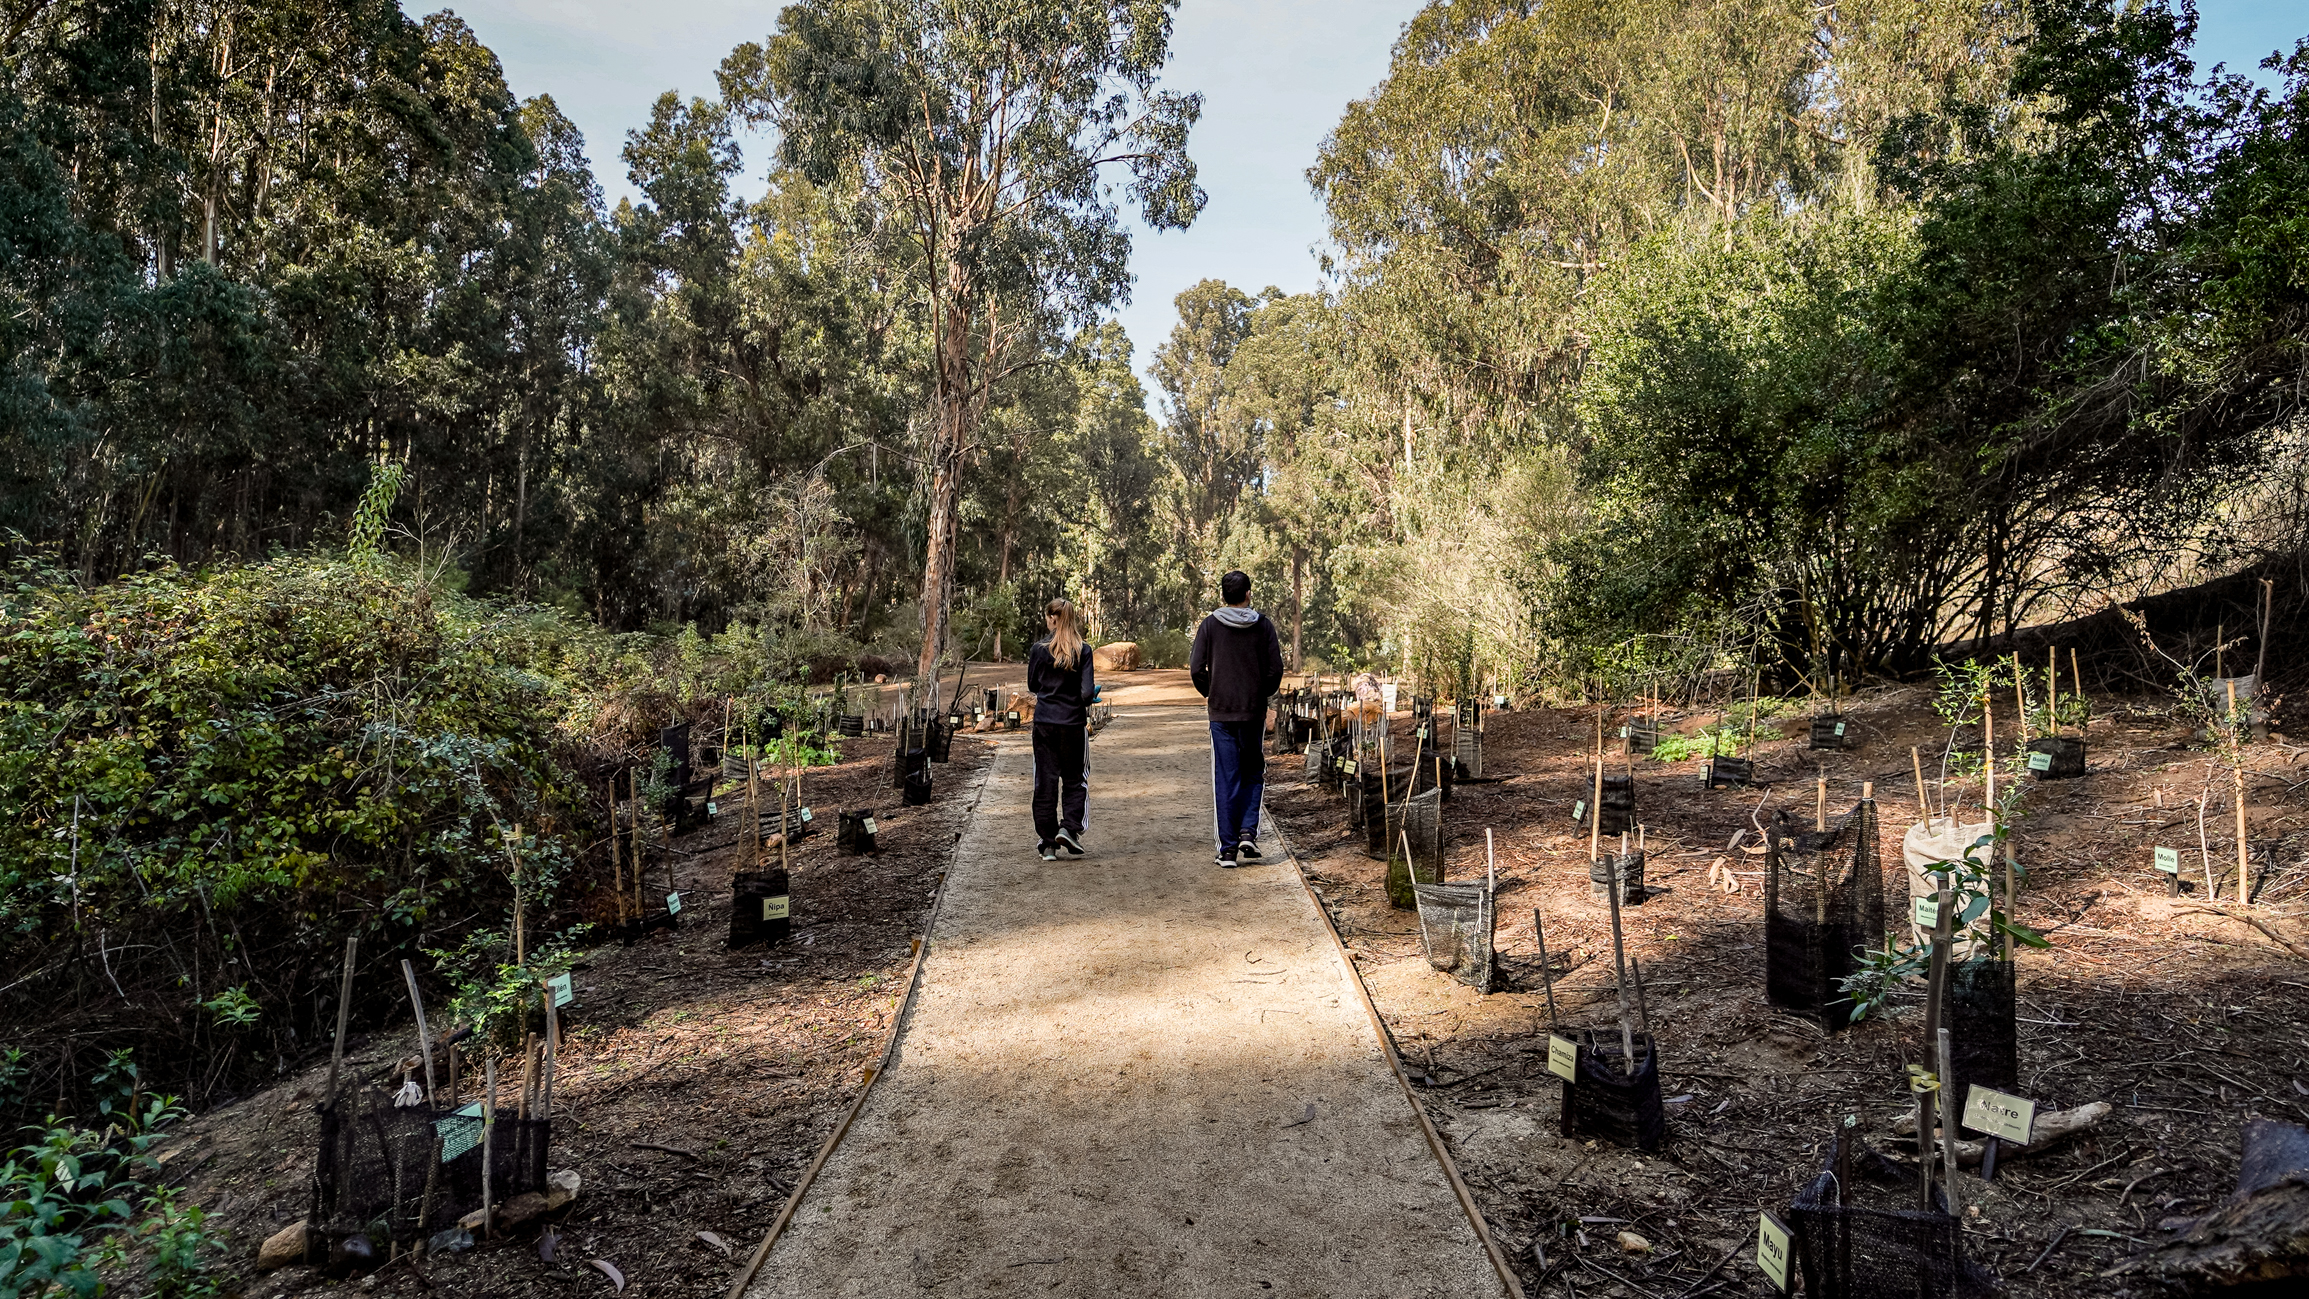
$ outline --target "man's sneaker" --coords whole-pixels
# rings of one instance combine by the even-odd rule
[[[1237,860],[1246,860],[1254,862],[1262,860],[1262,854],[1255,841],[1250,839],[1245,839],[1239,845],[1236,851]]]
[[[1048,843],[1038,844],[1038,853],[1042,861],[1050,862],[1058,860],[1054,846]]]
[[[1215,864],[1224,867],[1232,867],[1236,865],[1235,850],[1223,847],[1217,850],[1215,857]]]
[[[1077,856],[1084,855],[1087,851],[1080,841],[1076,833],[1069,829],[1062,828],[1058,834],[1056,842],[1070,853]]]

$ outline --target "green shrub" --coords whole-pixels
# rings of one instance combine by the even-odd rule
[[[1170,629],[1159,629],[1141,634],[1136,640],[1143,666],[1153,668],[1186,668],[1191,645],[1190,637],[1185,631]]]

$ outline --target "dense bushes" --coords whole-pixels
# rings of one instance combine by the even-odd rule
[[[517,852],[529,896],[550,899],[575,864],[565,843],[589,821],[569,772],[602,696],[572,683],[629,679],[642,668],[635,646],[571,624],[555,613],[463,599],[400,560],[297,557],[196,573],[166,568],[92,588],[30,564],[0,601],[0,961],[0,1012],[9,1042],[26,1052],[16,1089],[19,1113],[72,1098],[68,1083],[108,1049],[128,1045],[196,1103],[232,1073],[296,1058],[334,1018],[334,972],[346,935],[359,935],[369,969],[507,924],[513,880],[497,824],[524,828]],[[362,985],[384,1000],[399,981],[370,977]]]

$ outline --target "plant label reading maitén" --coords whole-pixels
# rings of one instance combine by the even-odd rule
[[[1973,1084],[1969,1089],[1961,1120],[1963,1127],[2024,1146],[2029,1142],[2033,1127],[2034,1102]]]
[[[1765,1211],[1760,1216],[1756,1258],[1759,1267],[1773,1284],[1783,1291],[1787,1290],[1790,1255],[1790,1232],[1771,1212]]]
[[[2159,846],[2154,849],[2154,866],[2157,871],[2177,875],[2179,868],[2179,859],[2177,849]]]
[[[1551,1034],[1548,1040],[1548,1071],[1568,1082],[1576,1081],[1577,1061],[1577,1044],[1560,1036]]]

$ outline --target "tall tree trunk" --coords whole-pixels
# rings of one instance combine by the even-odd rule
[[[1304,547],[1294,542],[1292,553],[1292,625],[1291,660],[1293,672],[1302,670],[1303,580]]]
[[[961,306],[964,296],[959,285],[950,285],[949,302],[939,335],[931,450],[931,483],[922,592],[923,623],[917,673],[930,692],[927,703],[933,710],[941,705],[937,684],[940,658],[950,632],[959,500],[970,421],[970,323]]]

